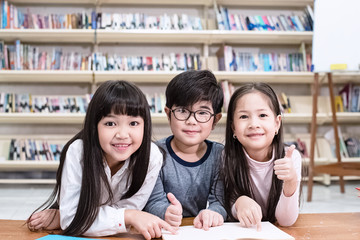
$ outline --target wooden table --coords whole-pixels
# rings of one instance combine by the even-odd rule
[[[360,212],[358,213],[332,213],[310,214],[300,214],[296,223],[290,227],[278,227],[282,230],[293,236],[296,240],[305,239],[329,239],[333,240],[337,239],[344,240],[360,240]],[[48,235],[48,232],[30,232],[22,220],[0,220],[0,240],[33,240]],[[107,239],[111,240],[118,239],[126,239],[130,240],[143,239],[142,235],[136,234],[130,234],[120,234],[114,237],[99,238],[102,239]],[[188,225],[192,223],[192,218],[182,220],[184,225]]]

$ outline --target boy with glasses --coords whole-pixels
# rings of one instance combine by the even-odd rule
[[[195,217],[194,222],[195,227],[207,230],[211,227],[222,225],[227,214],[221,203],[222,197],[222,185],[217,180],[223,145],[219,143],[208,141],[208,137],[221,117],[221,108],[223,104],[223,92],[214,75],[207,70],[199,71],[186,71],[174,77],[169,83],[166,89],[166,105],[165,110],[173,135],[158,141],[158,145],[165,150],[165,160],[152,193],[145,208],[145,210],[163,219],[173,226],[178,227],[181,223],[182,217]]]

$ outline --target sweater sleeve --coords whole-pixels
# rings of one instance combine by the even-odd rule
[[[296,170],[297,178],[297,186],[296,190],[292,196],[288,197],[285,196],[283,192],[282,192],[278,203],[276,209],[275,215],[278,222],[281,226],[290,226],[294,224],[297,219],[299,212],[299,195],[301,180],[301,163],[302,159],[300,153],[296,150],[295,149],[292,158]]]
[[[223,182],[219,180],[219,168],[217,163],[216,162],[217,167],[215,169],[215,174],[208,198],[209,205],[208,209],[209,209],[218,213],[222,215],[225,221],[227,218],[227,214],[223,204],[224,202],[224,198],[223,193],[224,189],[223,186]]]
[[[154,188],[146,205],[145,206],[144,210],[161,218],[162,219],[166,218],[165,217],[165,213],[169,205],[169,201],[167,200],[166,191],[165,193],[162,177],[162,171],[160,171],[160,173],[155,184]]]

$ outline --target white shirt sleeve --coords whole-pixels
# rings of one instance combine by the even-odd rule
[[[152,143],[148,173],[142,186],[136,194],[127,199],[121,200],[115,205],[120,208],[116,208],[111,206],[103,206],[99,207],[99,213],[92,225],[83,235],[88,236],[107,236],[127,231],[124,218],[125,218],[125,208],[142,210],[145,205],[147,200],[150,195],[161,167],[163,158],[161,153],[155,144]],[[62,181],[60,193],[60,223],[62,230],[68,227],[72,221],[75,215],[79,201],[81,187],[83,163],[82,144],[82,140],[77,140],[69,147],[63,169],[62,177]]]
[[[293,162],[297,175],[298,183],[297,181],[297,186],[296,190],[292,196],[288,197],[285,196],[283,192],[281,193],[279,201],[276,208],[275,215],[278,222],[281,226],[290,226],[294,224],[297,219],[299,212],[299,195],[301,180],[301,165],[302,159],[300,153],[296,150],[294,150],[292,157]]]

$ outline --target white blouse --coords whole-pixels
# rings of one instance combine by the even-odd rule
[[[91,226],[83,235],[88,236],[107,236],[127,231],[125,224],[124,215],[125,209],[133,209],[142,210],[144,207],[153,189],[159,172],[162,165],[163,156],[156,144],[151,143],[151,149],[149,166],[145,180],[138,192],[131,197],[126,199],[120,200],[128,189],[127,183],[127,179],[130,172],[128,168],[129,164],[129,159],[126,160],[122,168],[111,177],[111,171],[105,160],[104,163],[105,172],[113,192],[114,203],[110,205],[103,205],[99,206],[99,211],[95,220]],[[65,162],[63,167],[59,209],[60,209],[60,224],[62,229],[67,228],[74,218],[79,202],[82,179],[83,159],[83,144],[82,140],[75,140],[69,147],[67,153]],[[109,195],[106,191],[102,191],[101,202],[103,203],[107,200]]]

